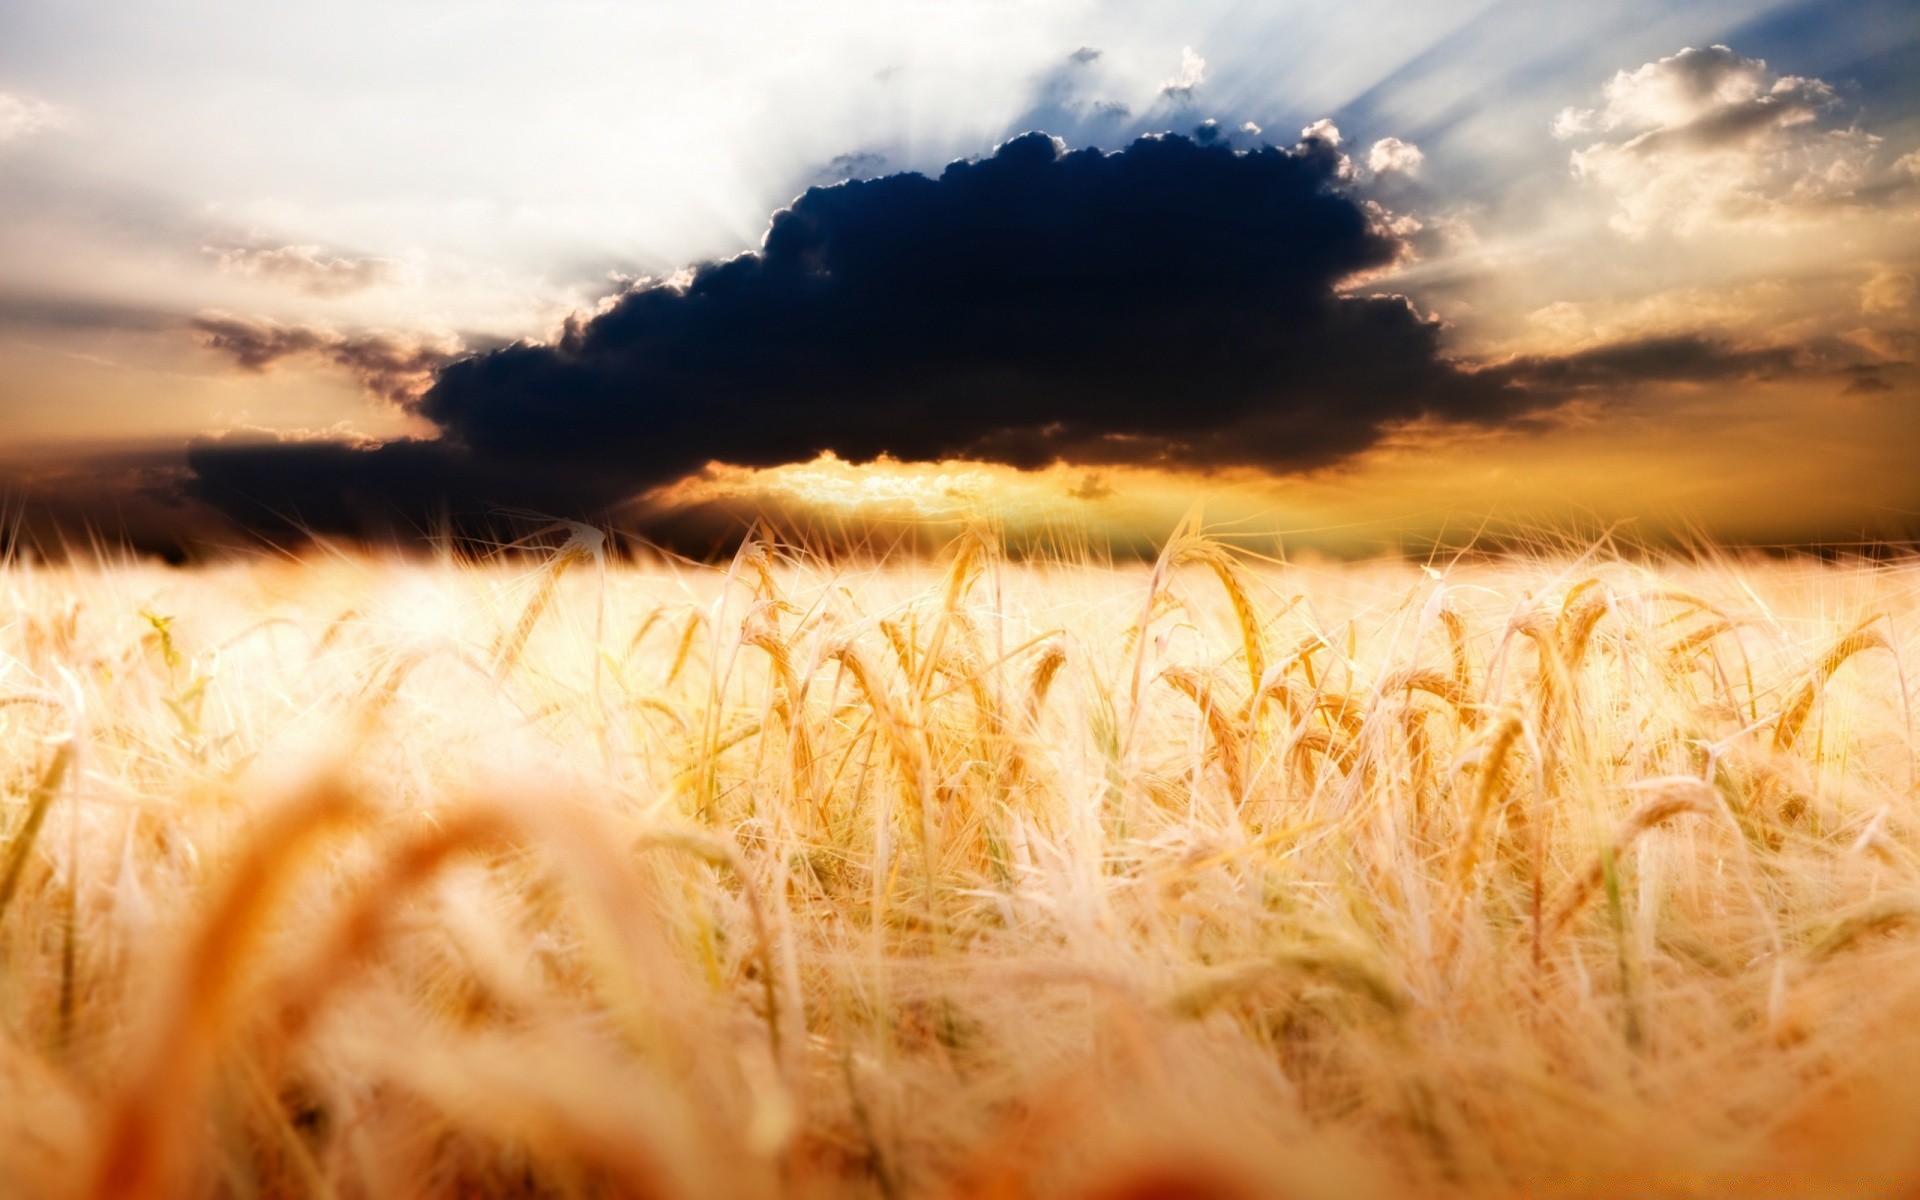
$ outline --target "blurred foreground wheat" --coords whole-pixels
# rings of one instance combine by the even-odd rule
[[[126,565],[0,571],[0,1196],[600,1196],[1317,1197],[1522,1195],[1539,1172],[1834,1172],[1891,1177],[1920,1169],[1920,801],[1905,664],[1915,662],[1920,567],[1755,560],[1661,567],[1550,554],[1453,565],[1288,566],[1252,559],[1186,530],[1149,566],[1009,561],[971,535],[938,562],[824,560],[750,541],[729,567],[609,565],[586,530],[541,557],[483,564],[326,556],[181,571]]]

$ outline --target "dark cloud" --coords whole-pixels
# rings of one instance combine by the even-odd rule
[[[219,546],[242,545],[242,531],[210,507],[195,502],[188,493],[189,473],[179,444],[111,443],[83,449],[39,447],[0,452],[0,559],[19,552],[57,560],[74,551],[121,551],[181,562]]]
[[[309,531],[407,539],[442,527],[471,532],[489,527],[501,508],[572,514],[597,512],[625,496],[627,482],[616,474],[588,470],[529,472],[513,461],[481,458],[440,440],[402,439],[372,446],[323,441],[276,442],[204,439],[189,444],[186,459],[194,477],[187,491],[247,528],[276,539],[296,539]]]
[[[1485,370],[1484,375],[1508,380],[1540,398],[1590,390],[1614,392],[1651,383],[1706,383],[1777,378],[1803,368],[1807,351],[1794,346],[1740,347],[1714,337],[1697,334],[1679,334],[1609,344],[1561,356],[1521,356]]]
[[[749,466],[798,461],[828,448],[851,460],[979,455],[1028,466],[1056,460],[1312,468],[1366,448],[1386,425],[1426,415],[1464,421],[1494,421],[1529,403],[1510,383],[1461,370],[1440,352],[1440,327],[1398,296],[1341,295],[1342,282],[1393,263],[1402,250],[1342,188],[1337,154],[1320,141],[1242,153],[1173,136],[1141,139],[1121,152],[1065,151],[1051,138],[1032,133],[932,178],[910,173],[810,190],[775,218],[759,252],[697,267],[678,284],[646,283],[592,318],[576,318],[553,345],[518,344],[445,364],[416,406],[445,436],[378,452],[275,446],[200,450],[193,463],[213,495],[302,491],[308,517],[344,517],[349,507],[317,500],[331,486],[412,510],[439,491],[476,497],[496,487],[528,503],[531,479],[589,480],[581,500],[638,492],[719,460]],[[355,371],[377,391],[389,374],[410,379],[432,359],[417,349],[268,323],[209,317],[199,323],[209,343],[253,370],[293,354],[317,356]]]
[[[345,370],[366,392],[396,405],[411,406],[432,383],[436,371],[459,353],[459,342],[449,338],[434,339],[375,332],[346,335],[324,327],[298,326],[213,312],[194,317],[191,324],[206,347],[228,356],[242,370],[262,373],[287,358],[308,358]]]
[[[1400,251],[1335,184],[1335,159],[1320,146],[1237,154],[1175,137],[1142,139],[1121,153],[1063,152],[1050,138],[1027,134],[982,161],[952,164],[937,180],[909,174],[811,191],[775,218],[761,252],[699,267],[684,285],[642,287],[549,345],[518,345],[448,364],[418,406],[453,442],[491,460],[602,465],[624,471],[637,487],[668,481],[713,460],[768,466],[830,449],[850,459],[983,454],[1029,465],[1062,456],[1303,467],[1327,462],[1370,444],[1383,424],[1424,414],[1471,420],[1502,416],[1520,397],[1456,369],[1439,354],[1439,328],[1398,297],[1337,295],[1342,280],[1394,262]]]
[[[1090,64],[1100,59],[1103,53],[1100,49],[1089,46],[1082,46],[1068,56],[1068,62],[1078,65]]]
[[[1895,390],[1894,385],[1884,378],[1882,371],[1885,366],[1892,366],[1897,364],[1877,364],[1873,365],[1859,364],[1848,368],[1843,372],[1849,380],[1842,395],[1870,395],[1886,393]]]
[[[672,282],[645,282],[593,315],[576,317],[553,344],[514,344],[444,364],[412,408],[440,427],[441,437],[377,446],[199,443],[190,454],[196,493],[252,526],[364,530],[398,515],[416,524],[502,504],[559,513],[594,512],[716,462],[770,466],[832,451],[849,460],[970,456],[1032,467],[1054,461],[1306,469],[1345,459],[1408,420],[1499,423],[1578,395],[1658,381],[1705,381],[1773,375],[1795,367],[1793,351],[1733,347],[1702,336],[1663,338],[1470,368],[1444,355],[1440,326],[1401,297],[1348,292],[1352,279],[1395,263],[1405,248],[1352,194],[1335,144],[1317,136],[1290,150],[1237,151],[1176,136],[1140,139],[1121,152],[1071,151],[1032,133],[932,178],[910,173],[810,190],[774,218],[760,251],[698,266]],[[358,371],[390,354],[335,335],[228,318],[201,322],[210,342],[253,369],[292,354],[317,355]]]

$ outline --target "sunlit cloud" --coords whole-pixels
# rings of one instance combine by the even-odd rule
[[[402,285],[415,281],[415,272],[404,262],[388,258],[326,256],[319,245],[307,244],[273,248],[207,247],[224,273],[276,283],[313,296],[327,298],[342,296],[377,287]]]
[[[7,92],[0,92],[0,144],[64,125],[68,121],[65,113],[46,101],[34,99]]]
[[[1425,157],[1419,146],[1392,136],[1376,141],[1369,150],[1367,162],[1369,170],[1377,174],[1397,173],[1408,176],[1413,176],[1419,173]]]
[[[1302,128],[1300,137],[1304,141],[1321,141],[1332,147],[1339,147],[1343,141],[1343,135],[1338,126],[1329,118],[1321,118]]]
[[[1161,95],[1177,102],[1191,101],[1195,90],[1206,78],[1206,60],[1190,46],[1182,48],[1179,69],[1162,86]]]
[[[1598,137],[1571,154],[1573,173],[1612,195],[1612,226],[1638,236],[1661,228],[1686,235],[1730,223],[1787,227],[1830,216],[1836,209],[1870,203],[1869,187],[1892,173],[1882,161],[1882,137],[1834,120],[1841,103],[1836,90],[1824,80],[1776,73],[1764,62],[1718,45],[1688,49],[1631,70],[1621,70],[1603,86],[1600,106],[1564,109],[1551,124],[1556,138]]]

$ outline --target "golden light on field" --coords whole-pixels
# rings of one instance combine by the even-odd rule
[[[488,564],[324,554],[203,568],[0,566],[0,1112],[0,1197],[440,1195],[590,1197],[1295,1197],[1301,1200],[1502,1196],[1540,1173],[1715,1172],[1717,1178],[1909,1178],[1920,1103],[1920,788],[1915,762],[1916,566],[1727,559],[1658,565],[1587,553],[1460,561],[1273,564],[1184,528],[1152,569],[1033,554],[1017,560],[970,533],[932,562],[911,555],[840,562],[755,541],[727,566],[605,562],[589,529],[549,531],[550,549]],[[980,482],[958,468],[855,481],[830,462],[797,476],[828,492],[936,507],[940,489]]]
[[[1272,478],[1250,472],[1194,473],[1134,467],[1092,467],[1061,465],[1027,471],[996,463],[972,461],[909,463],[887,459],[855,464],[827,452],[806,463],[754,470],[715,464],[702,473],[649,497],[667,507],[705,504],[782,514],[803,527],[855,526],[901,530],[949,530],[964,523],[985,522],[1018,539],[1054,532],[1077,532],[1134,544],[1162,536],[1199,502],[1215,526],[1266,532],[1315,522],[1285,502],[1286,489],[1275,487]]]
[[[88,5],[3,0],[0,82],[0,1200],[1508,1200],[1551,1194],[1920,1198],[1920,97],[1914,0],[1578,4],[1052,0],[439,4],[357,0]]]
[[[972,512],[1014,513],[1054,507],[1069,494],[1047,485],[1055,481],[997,464],[976,462],[906,463],[887,458],[864,464],[850,463],[827,451],[810,461],[756,470],[720,465],[661,494],[671,503],[696,503],[709,500],[751,498],[854,515],[908,519],[954,519]]]

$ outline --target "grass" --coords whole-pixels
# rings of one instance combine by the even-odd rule
[[[752,540],[727,567],[609,562],[593,530],[566,526],[511,560],[408,562],[334,553],[176,571],[126,563],[0,569],[0,1196],[1518,1197],[1542,1174],[1660,1172],[1914,1179],[1920,1107],[1920,794],[1905,665],[1914,659],[1920,565],[1730,559],[1659,564],[1545,553],[1423,567],[1270,563],[1183,528],[1154,564],[1009,559],[972,534],[939,559],[828,559]]]

